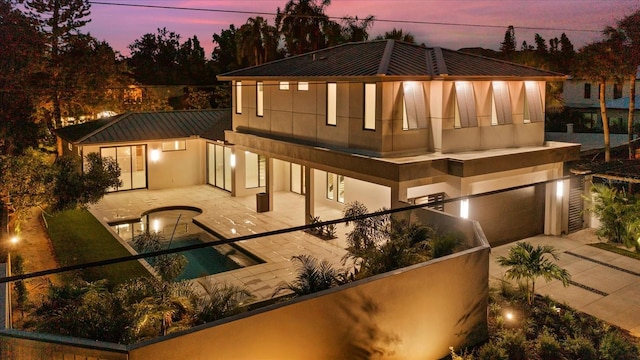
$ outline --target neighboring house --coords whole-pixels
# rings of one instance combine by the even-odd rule
[[[438,48],[428,48],[390,40],[346,44],[219,75],[217,79],[233,81],[233,130],[226,132],[225,140],[234,146],[235,162],[235,185],[250,181],[243,172],[246,160],[259,163],[257,189],[237,186],[231,191],[238,196],[265,191],[269,200],[269,209],[278,201],[277,191],[290,191],[305,197],[306,220],[313,218],[317,205],[330,206],[341,209],[346,202],[360,201],[370,209],[400,207],[407,203],[425,203],[440,199],[464,198],[439,208],[451,213],[479,220],[490,242],[496,244],[542,233],[557,234],[567,231],[567,200],[560,189],[568,188],[568,182],[535,184],[561,178],[564,174],[564,162],[578,158],[579,145],[544,141],[545,82],[565,80],[563,75],[494,59]],[[485,197],[468,199],[464,197],[513,187],[517,189]]]
[[[86,154],[92,152],[100,153],[104,157],[110,156],[116,160],[121,169],[121,186],[113,191],[137,189],[157,189],[202,184],[206,182],[205,150],[206,146],[224,149],[224,130],[231,128],[231,116],[228,109],[221,110],[192,110],[182,111],[129,113],[62,128],[56,131],[58,139],[58,154],[69,155],[81,158]]]
[[[586,131],[602,131],[602,123],[600,113],[600,102],[599,85],[577,77],[569,77],[565,82],[563,88],[563,97],[566,107],[579,111],[583,114],[582,124],[574,124],[574,129],[583,129]],[[608,82],[605,87],[605,100],[608,110],[607,114],[609,118],[610,125],[614,132],[626,133],[627,125],[629,97],[630,92],[628,78],[623,81],[615,82]],[[640,89],[640,66],[636,75],[636,89]],[[640,120],[640,115],[636,112],[634,121]]]

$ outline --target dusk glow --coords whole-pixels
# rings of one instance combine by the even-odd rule
[[[600,31],[637,9],[638,3],[634,0],[572,0],[558,1],[506,0],[497,1],[437,0],[400,0],[394,1],[372,0],[333,0],[325,12],[336,20],[347,15],[363,18],[371,14],[377,18],[370,32],[372,38],[396,27],[412,33],[418,43],[454,49],[465,47],[483,47],[497,50],[509,25],[515,26],[518,47],[524,41],[532,45],[535,32],[547,39],[559,37],[564,31],[577,49],[586,43],[601,38]],[[156,33],[157,29],[165,27],[170,31],[180,34],[183,40],[197,35],[209,58],[213,49],[212,36],[233,24],[238,28],[250,17],[263,16],[273,26],[276,10],[286,5],[287,0],[240,0],[228,1],[206,0],[176,1],[148,0],[113,1],[107,0],[92,4],[91,22],[84,29],[100,40],[105,40],[124,55],[130,54],[127,46],[146,33]],[[102,4],[107,2],[132,4],[144,6],[160,6],[220,10],[214,11],[163,9],[109,5]],[[449,25],[443,24],[463,24],[488,25],[492,27]],[[429,22],[434,24],[401,23],[397,21],[410,21]]]

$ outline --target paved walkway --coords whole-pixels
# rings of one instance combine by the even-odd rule
[[[126,219],[137,219],[146,211],[168,206],[192,206],[202,209],[203,213],[194,217],[205,226],[228,238],[260,233],[271,230],[283,229],[304,224],[304,197],[290,192],[276,193],[274,203],[275,208],[273,212],[255,213],[255,197],[238,198],[232,197],[226,192],[207,185],[161,190],[138,190],[108,194],[100,202],[89,209],[97,219],[105,223]],[[295,267],[290,260],[293,255],[310,254],[321,260],[325,259],[337,267],[342,267],[341,260],[345,252],[341,240],[325,241],[301,231],[239,242],[238,244],[266,262],[198,279],[205,282],[210,279],[219,282],[227,282],[243,286],[252,292],[258,300],[271,298],[275,288],[295,278]],[[341,213],[335,209],[320,208],[315,211],[322,214],[322,220],[341,218]],[[344,236],[344,226],[338,230],[338,236]]]
[[[558,264],[570,272],[572,285],[565,288],[560,281],[545,282],[543,278],[536,281],[536,293],[549,296],[578,310],[594,316],[609,323],[630,331],[635,336],[640,336],[640,261],[587,245],[598,241],[594,229],[586,229],[563,237],[547,236],[539,236],[525,239],[535,245],[551,245],[558,249],[560,256]],[[511,244],[507,244],[492,249],[490,260],[490,281],[497,283],[503,278],[504,270],[496,262],[497,256],[506,255]]]

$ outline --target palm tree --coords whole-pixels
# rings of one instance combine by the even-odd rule
[[[314,257],[310,255],[297,255],[290,259],[298,263],[298,270],[296,280],[291,283],[287,283],[277,288],[272,296],[275,296],[281,292],[289,290],[298,296],[310,294],[330,288],[345,283],[346,279],[344,271],[335,269],[332,265],[325,260],[319,261]]]
[[[391,39],[405,42],[413,44],[417,43],[415,41],[414,35],[409,32],[404,33],[403,29],[398,29],[394,28],[390,31],[386,31],[384,35],[380,35],[376,37],[376,40],[389,39]]]
[[[267,21],[259,16],[255,18],[248,18],[247,22],[239,28],[236,34],[237,43],[238,61],[241,64],[246,61],[249,65],[258,65],[275,59],[277,54],[277,42],[278,44],[277,29],[273,26],[269,25]]]
[[[629,98],[628,123],[628,142],[629,157],[631,160],[634,156],[633,145],[633,125],[635,106],[636,82],[636,76],[638,68],[638,64],[640,64],[640,10],[637,11],[618,22],[618,28],[624,35],[626,39],[627,59],[628,78],[630,87]]]
[[[375,19],[374,15],[370,15],[363,19],[358,19],[358,17],[353,17],[347,16],[342,19],[342,21],[345,25],[343,32],[345,33],[344,38],[346,42],[359,42],[368,40],[369,35],[367,30],[372,27]]]
[[[602,120],[605,152],[605,162],[610,161],[610,134],[605,97],[606,81],[618,80],[620,76],[618,70],[625,64],[620,52],[619,38],[606,30],[604,35],[608,35],[608,39],[586,45],[578,53],[576,59],[576,66],[575,70],[577,75],[589,81],[594,82],[599,84],[599,95],[600,111]]]
[[[204,323],[216,320],[243,312],[247,309],[247,303],[255,298],[246,288],[227,283],[199,282],[206,294],[199,298],[196,314],[197,323]]]
[[[327,45],[327,40],[323,30],[330,21],[325,12],[326,7],[330,5],[331,0],[289,0],[282,11],[278,8],[275,21],[276,27],[283,38],[288,55],[296,55],[325,48]]]
[[[531,305],[535,294],[535,282],[538,277],[543,277],[547,282],[555,279],[561,281],[565,287],[569,285],[570,275],[567,270],[562,268],[550,260],[549,256],[556,260],[559,258],[555,248],[549,245],[533,247],[529,242],[519,242],[509,249],[508,257],[499,256],[497,261],[500,266],[507,267],[506,276],[511,279],[516,280],[526,279],[526,295],[528,304]],[[529,288],[529,282],[531,282],[531,288]]]

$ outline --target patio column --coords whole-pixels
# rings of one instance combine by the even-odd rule
[[[274,159],[271,157],[266,157],[266,181],[265,192],[267,193],[269,205],[268,206],[268,210],[273,212],[274,204],[273,206],[274,180]]]
[[[305,194],[305,224],[311,224],[311,219],[315,217],[315,196],[314,192],[315,186],[314,169],[309,166],[305,166],[304,169],[305,175],[304,173],[305,182],[304,186]]]
[[[545,193],[545,212],[544,235],[560,235],[567,232],[568,226],[568,200],[569,186],[568,181],[562,180],[551,182],[546,184]]]

